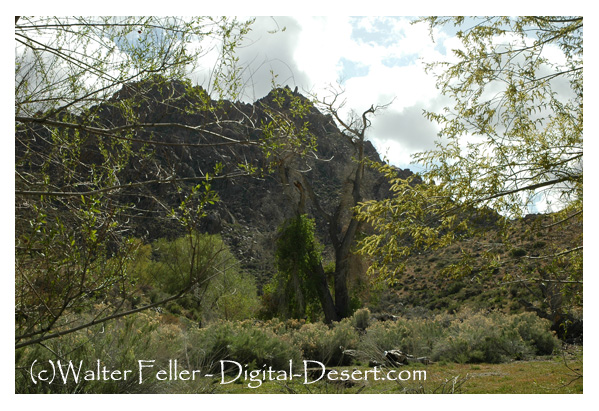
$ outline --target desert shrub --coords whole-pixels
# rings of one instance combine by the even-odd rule
[[[539,355],[550,355],[555,350],[559,348],[560,344],[559,340],[550,330],[551,324],[548,320],[542,319],[530,312],[527,312],[509,317],[511,322],[510,327],[516,330],[524,342],[525,342],[535,349],[535,353]]]
[[[155,393],[169,391],[169,383],[149,378],[139,385],[138,366],[137,361],[141,359],[155,360],[156,368],[168,366],[168,359],[181,358],[184,345],[184,336],[180,327],[174,324],[164,324],[160,322],[161,316],[153,311],[148,311],[129,316],[50,340],[41,345],[32,345],[16,351],[16,369],[15,392],[20,393]],[[34,360],[39,364],[48,367],[48,360],[55,361],[59,359],[65,371],[69,360],[77,370],[82,360],[82,367],[79,382],[70,377],[65,383],[60,379],[55,379],[51,384],[40,382],[34,385],[27,372]],[[132,370],[125,380],[83,380],[83,370],[96,370],[98,360],[109,370]],[[210,387],[200,381],[195,388],[197,393]]]
[[[170,302],[166,304],[166,309],[172,313],[173,314],[181,314],[182,312],[182,308],[180,305],[173,301]]]
[[[331,327],[321,323],[312,323],[306,324],[292,334],[291,338],[294,345],[300,348],[304,359],[319,361],[329,366],[346,365],[351,363],[351,358],[342,354],[343,349],[352,349],[357,347],[359,340],[359,335],[349,319],[336,323]]]
[[[418,357],[427,356],[431,356],[433,348],[436,342],[444,336],[446,331],[446,316],[438,316],[433,319],[429,319],[417,318],[405,321],[404,325],[409,331],[403,341],[401,348],[405,352]]]
[[[510,250],[510,255],[513,257],[518,258],[527,255],[527,251],[525,249],[521,248],[515,248]]]
[[[435,361],[466,363],[477,363],[481,362],[496,363],[514,359],[523,359],[535,354],[541,355],[550,354],[559,346],[559,342],[549,329],[549,323],[531,313],[515,315],[507,315],[499,313],[475,313],[469,310],[465,310],[453,315],[445,314],[429,317],[402,318],[394,322],[377,322],[368,327],[359,344],[359,350],[367,357],[382,363],[384,359],[384,351],[397,349],[417,357],[426,356]]]
[[[218,321],[203,329],[195,331],[190,335],[191,355],[197,361],[212,364],[213,369],[220,367],[219,360],[230,360],[260,368],[265,365],[270,366],[274,369],[288,369],[290,360],[293,360],[294,365],[300,365],[301,359],[301,352],[286,338],[277,334],[270,328],[263,326],[257,326],[251,321],[235,322]]]
[[[449,284],[443,293],[443,294],[448,295],[456,294],[457,293],[463,288],[467,285],[461,281],[456,281]]]
[[[292,319],[282,320],[278,318],[274,318],[261,323],[260,322],[261,326],[266,327],[270,329],[278,335],[290,335],[291,333],[300,329],[306,324],[306,319]]]
[[[478,314],[469,313],[453,320],[448,328],[446,336],[438,341],[434,346],[432,356],[434,360],[443,359],[449,361],[463,363],[477,363],[481,362],[492,363],[497,363],[512,359],[522,359],[530,356],[536,352],[535,343],[522,338],[518,328],[514,326],[514,317],[498,313]]]
[[[433,348],[433,360],[438,360],[442,359],[453,362],[464,363],[471,363],[486,362],[495,363],[500,362],[502,358],[501,353],[498,352],[495,345],[499,336],[492,320],[485,316],[477,315],[463,321],[459,319],[453,320],[445,337],[436,342]]]
[[[384,356],[384,352],[396,349],[417,357],[428,356],[432,354],[433,347],[438,340],[443,338],[446,327],[444,317],[439,316],[435,319],[418,318],[408,319],[403,318],[394,322],[382,322],[376,323],[367,329],[360,344],[360,349],[368,358],[382,363],[385,361]]]
[[[406,326],[406,322],[402,321],[394,322],[386,321],[373,323],[366,331],[359,344],[359,351],[364,353],[368,360],[374,360],[380,363],[385,363],[384,352],[393,349],[405,350],[405,343],[410,334],[410,329]]]
[[[367,329],[370,324],[371,315],[370,314],[370,310],[367,308],[363,308],[357,310],[353,315],[351,321],[353,326],[358,330],[363,331]]]

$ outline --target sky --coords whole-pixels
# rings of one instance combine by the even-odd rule
[[[244,100],[252,102],[266,95],[271,88],[274,72],[277,83],[299,89],[302,94],[314,93],[322,98],[329,96],[328,87],[338,84],[345,88],[346,108],[361,113],[372,105],[392,103],[377,116],[367,137],[376,147],[380,155],[398,167],[418,169],[417,165],[410,165],[412,154],[433,148],[438,128],[423,117],[423,110],[440,110],[447,101],[439,94],[432,76],[425,74],[423,62],[443,59],[454,38],[448,33],[438,32],[434,41],[430,38],[428,24],[413,24],[411,17],[288,16],[284,17],[257,17],[245,42],[238,52],[240,63],[244,68]],[[191,76],[195,81],[201,83],[205,72],[200,69]]]

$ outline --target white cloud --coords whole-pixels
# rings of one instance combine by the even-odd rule
[[[248,86],[245,95],[246,101],[253,101],[269,93],[273,72],[278,74],[277,81],[281,84],[316,93],[320,98],[327,97],[326,87],[341,80],[345,89],[347,115],[350,109],[360,113],[374,104],[394,103],[376,118],[369,136],[377,148],[394,147],[388,153],[392,163],[407,167],[412,153],[430,148],[437,131],[422,115],[422,110],[435,104],[438,95],[433,78],[425,74],[422,62],[417,58],[422,54],[434,57],[438,52],[428,33],[428,28],[422,24],[412,25],[409,18],[366,17],[358,18],[336,16],[332,17],[261,17],[256,19],[245,45],[238,53],[242,64],[248,65],[243,79]]]
[[[311,83],[305,86],[310,88],[314,86],[318,87],[336,81],[340,73],[342,66],[340,62],[343,57],[352,61],[364,61],[355,59],[355,47],[350,38],[352,29],[348,17],[310,17],[308,18],[298,18],[298,22],[301,28],[297,46],[293,54],[296,66],[307,74]]]

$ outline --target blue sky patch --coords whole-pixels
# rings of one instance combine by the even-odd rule
[[[342,67],[339,77],[342,82],[354,77],[361,77],[369,75],[369,66],[355,61],[349,60],[345,58],[341,58],[340,63]]]
[[[357,42],[368,43],[373,43],[385,47],[389,46],[397,42],[405,36],[405,33],[395,31],[394,26],[389,19],[391,18],[377,18],[375,26],[373,30],[368,30],[362,27],[357,27],[357,23],[362,18],[355,18],[351,20],[355,23],[352,31],[351,38]]]
[[[384,58],[381,62],[384,66],[389,67],[395,67],[408,66],[414,64],[418,58],[418,54],[411,54],[400,57],[393,56]]]

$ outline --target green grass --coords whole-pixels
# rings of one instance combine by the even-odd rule
[[[576,374],[582,374],[582,357],[565,361],[559,357],[527,361],[517,361],[500,364],[451,364],[412,365],[401,368],[400,370],[426,370],[426,381],[356,381],[352,383],[330,382],[321,381],[307,385],[303,384],[303,380],[284,381],[265,381],[259,388],[248,388],[247,381],[239,381],[225,385],[215,380],[215,393],[241,393],[245,394],[288,393],[310,394],[337,393],[391,394],[404,393],[448,393],[452,392],[468,394],[552,394],[574,394],[583,392],[583,379]],[[373,368],[348,366],[331,368],[339,371],[344,370],[351,372],[356,369],[363,372]]]

